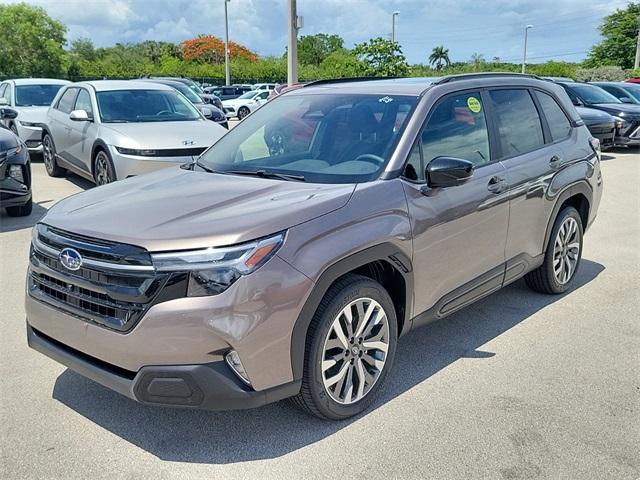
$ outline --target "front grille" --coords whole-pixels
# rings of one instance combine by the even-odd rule
[[[165,149],[151,151],[150,154],[144,156],[155,157],[172,157],[195,156],[199,156],[207,147],[196,147],[192,148]]]
[[[139,247],[89,238],[55,229],[38,223],[36,237],[31,249],[29,276],[29,294],[36,299],[84,320],[118,331],[127,331],[135,325],[152,304],[185,295],[186,287],[182,288],[181,282],[186,284],[186,280],[172,273],[158,273],[153,269],[148,252]],[[72,271],[64,267],[58,255],[61,250],[68,247],[76,249],[83,256],[83,264],[78,270]]]
[[[35,148],[40,146],[41,145],[41,141],[39,140],[27,140],[26,143],[27,147],[30,148]]]
[[[610,124],[603,124],[601,125],[597,125],[589,126],[589,129],[592,134],[602,134],[613,133],[614,127]]]

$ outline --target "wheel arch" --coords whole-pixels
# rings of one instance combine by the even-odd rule
[[[558,197],[556,201],[546,229],[544,245],[545,251],[548,245],[552,230],[559,213],[567,206],[575,207],[580,215],[584,232],[587,229],[593,197],[592,189],[586,181],[581,181],[565,189]]]
[[[106,152],[110,158],[109,150],[107,145],[104,141],[100,139],[96,139],[93,144],[91,151],[91,174],[93,177],[95,168],[95,161],[98,151],[102,150]]]
[[[322,299],[333,284],[346,275],[351,274],[359,274],[377,281],[383,285],[393,300],[398,322],[398,335],[405,333],[409,330],[412,312],[413,290],[413,272],[411,259],[392,243],[383,243],[360,251],[337,261],[325,270],[318,279],[298,316],[293,329],[291,343],[291,358],[293,378],[297,380],[302,378],[304,365],[306,340],[310,323]]]

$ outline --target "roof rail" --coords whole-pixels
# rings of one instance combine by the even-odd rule
[[[309,82],[304,85],[304,87],[326,84],[340,83],[359,82],[368,81],[385,80],[403,78],[401,77],[346,77],[348,78],[326,79],[318,80]]]
[[[509,72],[483,72],[479,73],[470,73],[455,75],[451,75],[445,76],[438,80],[433,83],[437,85],[459,80],[464,80],[477,78],[514,77],[522,77],[527,78],[542,79],[539,76],[530,74],[525,74]]]

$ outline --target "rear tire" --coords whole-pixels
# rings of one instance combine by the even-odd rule
[[[23,205],[19,206],[6,207],[6,211],[8,216],[13,217],[21,217],[28,216],[32,213],[33,203],[32,199],[29,199],[29,201]]]
[[[47,132],[43,138],[42,142],[43,148],[43,159],[45,166],[47,172],[49,176],[54,177],[60,177],[64,175],[66,170],[59,166],[58,167],[56,156],[56,150],[51,136]]]
[[[559,214],[554,224],[545,253],[544,262],[540,267],[524,276],[526,283],[533,290],[541,293],[552,294],[560,294],[571,288],[580,265],[583,243],[583,230],[581,217],[576,209],[572,207],[566,207]]]
[[[327,291],[312,320],[307,334],[302,385],[300,393],[292,399],[293,403],[309,413],[323,419],[341,420],[355,415],[367,409],[375,400],[383,388],[384,383],[393,363],[397,342],[397,320],[393,302],[384,288],[378,283],[366,277],[350,274],[338,281]]]

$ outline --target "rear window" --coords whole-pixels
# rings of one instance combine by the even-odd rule
[[[541,106],[550,129],[553,141],[557,141],[565,138],[571,133],[571,125],[567,117],[564,112],[552,96],[536,90],[536,95]]]
[[[494,90],[490,92],[499,129],[499,141],[502,152],[502,157],[511,157],[524,154],[540,148],[545,144],[540,118],[537,109],[527,89],[517,89],[511,90],[505,89],[503,90]]]

